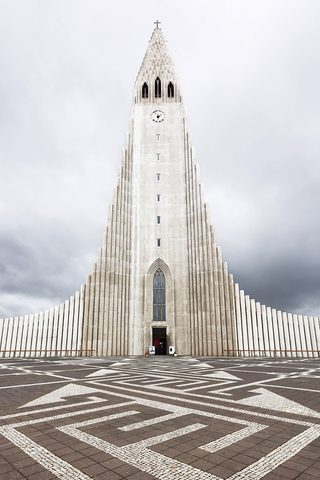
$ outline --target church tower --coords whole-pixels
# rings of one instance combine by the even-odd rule
[[[220,251],[216,249],[213,229],[210,223],[208,206],[204,203],[202,187],[199,183],[199,172],[187,127],[180,83],[161,30],[158,26],[153,33],[134,86],[132,113],[113,201],[102,248],[86,285],[83,348],[96,350],[98,355],[143,354],[154,344],[164,354],[171,345],[181,354],[222,355],[235,349],[235,330],[233,296],[229,292],[232,281],[221,261]]]
[[[320,356],[320,319],[278,311],[260,304],[240,290],[222,261],[221,248],[216,246],[214,232],[199,176],[199,171],[187,126],[180,84],[160,28],[156,25],[134,86],[132,112],[112,203],[109,208],[108,225],[104,231],[102,247],[98,249],[98,258],[80,291],[60,305],[40,313],[0,320],[0,356],[43,356],[86,355],[104,356],[121,355],[144,355],[152,345],[160,355],[168,353],[170,345],[180,355],[247,356]]]

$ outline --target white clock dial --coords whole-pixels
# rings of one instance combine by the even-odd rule
[[[165,117],[165,116],[164,112],[160,110],[155,110],[151,115],[151,119],[156,122],[160,122],[164,121]]]

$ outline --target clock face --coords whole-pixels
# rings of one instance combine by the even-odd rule
[[[165,117],[165,116],[164,112],[160,110],[155,110],[151,115],[151,119],[156,122],[160,122],[164,121]]]

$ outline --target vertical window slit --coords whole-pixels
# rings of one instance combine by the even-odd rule
[[[142,98],[148,98],[148,86],[146,82],[145,82],[142,87]]]
[[[155,96],[156,98],[160,98],[161,96],[161,82],[159,77],[157,77],[155,81]]]
[[[166,321],[165,314],[165,278],[164,274],[159,267],[154,274],[153,283],[153,321]]]
[[[173,98],[174,96],[174,86],[171,81],[168,85],[168,96],[169,98]]]

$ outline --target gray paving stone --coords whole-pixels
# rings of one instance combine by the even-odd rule
[[[11,471],[4,474],[0,474],[0,480],[16,480],[25,479],[26,477],[22,475],[22,474],[17,471]]]
[[[317,479],[318,480],[319,477],[317,477],[310,475],[306,473],[304,473],[302,474],[297,477],[296,478],[300,480],[313,480]]]
[[[2,410],[0,419],[0,478],[11,479],[46,480],[58,478],[86,480],[90,479],[109,480],[172,480],[209,480],[214,475],[224,479],[241,472],[242,480],[249,478],[254,469],[256,477],[268,480],[288,479],[313,480],[320,477],[320,359],[295,360],[283,358],[246,358],[179,357],[129,358],[63,359],[0,359],[0,370],[0,403]],[[52,372],[68,376],[70,380],[51,376]],[[20,367],[25,367],[29,372],[24,374]],[[231,374],[239,380],[228,380]],[[105,373],[94,377],[103,368]]]

